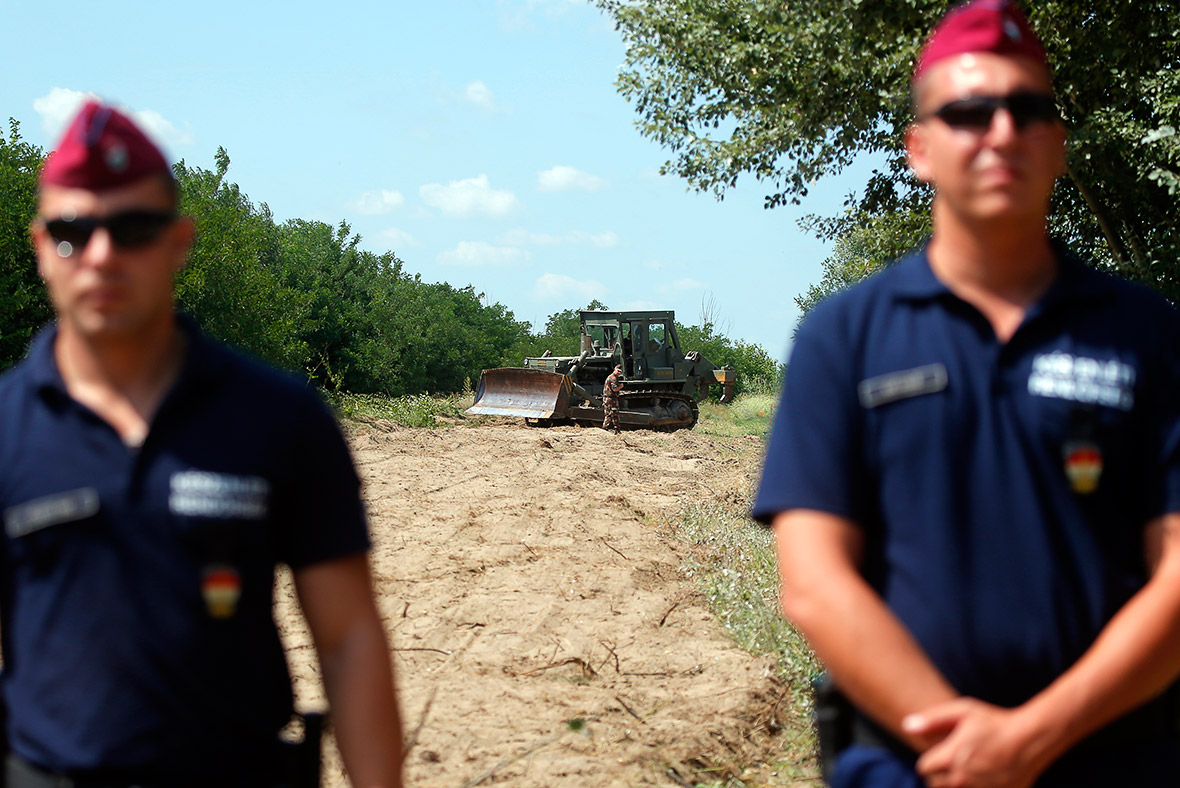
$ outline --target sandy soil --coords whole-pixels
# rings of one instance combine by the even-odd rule
[[[574,427],[535,429],[516,423],[416,431],[377,421],[350,427],[350,438],[364,484],[374,543],[373,561],[378,602],[394,647],[398,686],[410,749],[407,760],[408,784],[422,788],[458,788],[499,783],[517,786],[629,786],[687,784],[703,765],[722,774],[774,755],[774,734],[785,713],[788,690],[775,679],[769,660],[752,657],[732,646],[681,569],[691,547],[671,537],[660,518],[675,513],[682,502],[704,498],[739,500],[747,488],[761,442],[752,438],[715,438],[696,433],[610,432]],[[301,708],[322,708],[324,701],[306,632],[285,581],[278,590],[278,609]],[[347,786],[335,749],[329,748],[323,785]]]

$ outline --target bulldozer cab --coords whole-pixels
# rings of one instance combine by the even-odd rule
[[[610,356],[623,367],[625,377],[629,379],[648,379],[656,376],[655,369],[672,369],[676,361],[683,360],[676,335],[674,318],[672,311],[637,311],[633,312],[581,312],[582,332],[590,337],[596,356]]]
[[[591,343],[595,356],[603,356],[612,355],[615,347],[621,340],[620,327],[616,324],[596,324],[583,324],[583,333],[591,338]]]

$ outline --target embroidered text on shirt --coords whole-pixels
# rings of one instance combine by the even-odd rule
[[[174,473],[170,481],[169,509],[175,515],[222,518],[262,519],[267,515],[270,486],[266,479],[259,477],[234,475],[194,470]]]
[[[1128,364],[1113,359],[1105,361],[1058,352],[1037,355],[1033,361],[1032,371],[1028,380],[1028,392],[1033,395],[1106,406],[1128,411],[1133,407],[1134,399],[1133,388],[1136,377],[1136,370]]]

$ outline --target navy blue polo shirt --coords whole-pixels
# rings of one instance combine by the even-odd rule
[[[921,249],[875,277],[815,307],[798,332],[752,515],[765,524],[785,510],[805,507],[849,518],[865,530],[865,576],[953,686],[963,693],[1002,705],[1017,705],[1037,693],[1078,659],[1117,610],[1146,582],[1142,528],[1151,517],[1180,510],[1180,369],[1177,365],[1180,331],[1178,314],[1162,297],[1092,269],[1060,251],[1058,277],[1007,343],[1000,344],[985,317],[938,281]],[[1090,470],[1089,483],[1070,473]]]
[[[204,337],[184,320],[188,343],[182,372],[162,404],[141,447],[127,447],[109,424],[68,396],[53,358],[54,328],[37,336],[26,359],[0,378],[0,505],[4,526],[0,557],[0,615],[10,747],[28,761],[54,771],[149,782],[226,784],[249,773],[251,763],[264,772],[276,731],[291,719],[292,697],[285,659],[271,612],[275,563],[297,568],[366,550],[368,542],[357,474],[336,423],[315,393],[293,378],[253,362]],[[209,591],[225,590],[227,572],[231,589],[229,607],[212,607]]]

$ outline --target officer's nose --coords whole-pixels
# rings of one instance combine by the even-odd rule
[[[107,228],[99,226],[95,229],[80,252],[80,261],[90,265],[102,265],[110,262],[115,252],[115,246]],[[76,255],[79,250],[75,250]]]
[[[1008,143],[1016,139],[1021,130],[1009,109],[1003,106],[994,112],[987,130],[988,141],[995,145]]]

